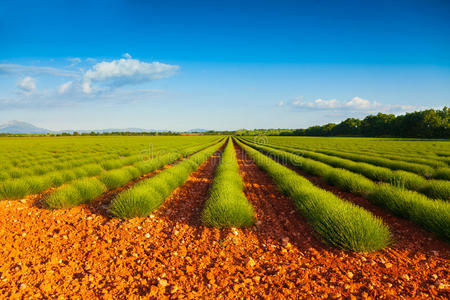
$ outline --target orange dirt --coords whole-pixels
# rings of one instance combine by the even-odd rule
[[[0,201],[0,298],[38,298],[64,296],[68,298],[161,298],[236,297],[274,297],[289,298],[308,297],[336,298],[356,296],[389,297],[448,297],[448,249],[446,245],[434,250],[418,248],[411,250],[405,245],[370,254],[358,254],[330,248],[319,241],[303,218],[297,214],[290,199],[279,194],[269,177],[251,161],[239,159],[242,174],[246,182],[246,193],[258,213],[258,224],[248,229],[217,229],[204,227],[200,221],[200,214],[208,194],[219,156],[216,154],[191,175],[183,186],[176,190],[159,211],[150,217],[123,221],[111,218],[99,206],[105,205],[104,200],[66,210],[51,211],[39,208],[30,201]],[[240,158],[245,158],[241,150],[237,149]]]

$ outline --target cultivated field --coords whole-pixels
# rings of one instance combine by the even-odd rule
[[[386,298],[405,297],[449,299],[450,295],[450,141],[355,138],[182,136],[158,137],[54,137],[0,138],[0,288],[0,298],[138,298],[258,297],[269,298]]]

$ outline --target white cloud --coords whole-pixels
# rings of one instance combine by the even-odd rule
[[[23,92],[27,94],[29,94],[33,92],[36,88],[36,80],[33,78],[29,76],[25,77],[17,83],[17,87]]]
[[[129,53],[125,53],[124,55],[123,53],[123,57],[125,57],[127,59],[131,59],[132,58],[130,54]]]
[[[0,102],[1,107],[15,107],[55,105],[75,105],[89,102],[100,101],[107,103],[116,103],[144,101],[161,95],[162,91],[151,89],[137,89],[133,86],[128,90],[119,87],[147,82],[171,76],[178,70],[180,66],[153,62],[143,62],[125,55],[130,58],[106,61],[91,62],[92,67],[86,71],[81,69],[77,71],[47,67],[41,67],[12,64],[0,64],[0,75],[16,78],[17,82],[17,92],[9,95],[2,95]],[[72,77],[48,89],[36,90],[36,83],[40,76]],[[80,59],[74,59],[73,63],[77,63]]]
[[[292,102],[292,106],[298,108],[302,108],[314,110],[323,110],[339,112],[362,112],[369,113],[384,112],[386,113],[410,111],[412,110],[419,109],[419,107],[408,105],[399,105],[383,104],[373,101],[367,100],[359,97],[355,97],[350,100],[346,101],[339,101],[336,99],[324,100],[320,98],[312,101],[303,101],[303,98],[298,98]]]
[[[110,62],[101,62],[96,64],[90,69],[84,73],[82,85],[84,93],[92,93],[92,83],[104,83],[113,87],[118,87],[129,84],[135,84],[147,82],[172,76],[179,68],[179,66],[160,63],[156,62],[148,63],[140,61],[136,59],[128,58],[123,58],[118,60],[114,60]]]
[[[308,101],[296,100],[292,103],[296,106],[309,108],[326,109],[330,109],[337,108],[335,107],[339,106],[339,102],[336,99],[326,100],[320,98],[313,101]]]
[[[73,81],[69,81],[59,86],[58,91],[61,94],[65,93],[72,85],[73,83]]]
[[[79,72],[72,71],[55,68],[50,67],[32,66],[27,66],[15,64],[0,64],[0,74],[9,74],[32,75],[47,75],[67,77],[77,77],[80,75]]]
[[[369,100],[363,99],[359,97],[355,97],[352,99],[344,103],[344,106],[352,109],[361,110],[367,110],[374,109],[380,106],[380,104],[375,101],[371,102]]]
[[[280,107],[284,106],[285,102],[284,104],[284,101],[280,101],[278,105],[276,106]]]

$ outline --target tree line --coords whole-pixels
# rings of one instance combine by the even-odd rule
[[[236,135],[269,135],[292,136],[353,136],[376,137],[392,137],[415,138],[450,138],[450,112],[449,108],[445,107],[441,110],[431,109],[409,113],[397,116],[390,114],[379,113],[375,115],[370,115],[361,120],[356,118],[349,118],[337,124],[333,123],[329,123],[321,126],[317,125],[304,129],[268,129],[240,130],[235,132]]]

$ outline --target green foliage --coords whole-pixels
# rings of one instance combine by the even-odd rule
[[[303,157],[292,153],[279,150],[264,146],[257,145],[252,143],[246,142],[253,147],[286,164],[292,165],[310,174],[321,177],[330,184],[338,187],[345,191],[354,193],[358,195],[365,195],[373,189],[375,185],[371,180],[361,175],[342,169],[334,168],[324,163]]]
[[[369,195],[368,199],[375,204],[383,207],[401,217],[409,219],[422,226],[426,229],[437,234],[448,241],[450,241],[450,203],[442,200],[431,200],[425,196],[415,192],[406,190],[386,184],[379,184]]]
[[[101,175],[100,174],[99,180],[105,184],[108,189],[109,190],[114,189],[123,185],[124,185],[129,182],[132,178],[131,174],[125,169],[117,169],[119,170],[114,170],[106,172]]]
[[[0,184],[0,199],[18,199],[23,198],[28,195],[29,190],[28,188],[28,184],[22,179],[11,179],[13,180],[8,180],[1,183]]]
[[[420,190],[420,192],[432,198],[436,199],[440,199],[450,201],[450,184],[448,181],[444,180],[429,180],[426,185],[422,186]]]
[[[74,181],[72,184],[62,186],[46,197],[43,201],[44,206],[51,209],[68,208],[79,205],[80,204],[89,202],[99,196],[106,191],[106,186],[96,178],[87,178]]]
[[[450,168],[441,168],[437,169],[433,177],[437,179],[441,179],[449,181],[450,179]]]
[[[441,110],[428,109],[430,110],[417,111],[403,115],[396,116],[392,114],[387,114],[379,113],[376,115],[369,115],[362,120],[351,118],[346,119],[338,124],[330,123],[320,126],[316,125],[305,129],[268,129],[240,130],[235,132],[236,135],[245,135],[249,136],[260,135],[304,136],[355,136],[378,137],[388,136],[393,137],[416,138],[450,138],[450,109],[445,107]]]
[[[224,143],[220,143],[209,147],[195,154],[173,166],[151,177],[140,182],[131,188],[121,193],[111,202],[109,210],[115,216],[121,218],[130,218],[148,216],[153,210],[157,209],[172,192],[174,189],[183,184],[190,174],[202,163],[218,149]]]
[[[211,194],[205,205],[201,217],[203,222],[208,226],[220,228],[229,227],[247,227],[253,225],[255,221],[255,213],[252,206],[248,201],[243,192],[243,184],[242,179],[239,174],[239,167],[236,159],[236,155],[232,140],[229,140],[227,145],[224,151],[219,165],[217,168],[213,184],[211,190]]]
[[[145,169],[152,171],[166,164],[169,159],[181,157],[179,153],[171,152],[172,157],[154,156],[151,160],[152,151],[158,153],[159,149],[164,148],[170,151],[184,151],[188,153],[195,148],[200,149],[218,141],[219,137],[131,137],[59,138],[52,139],[35,137],[31,138],[21,137],[23,138],[0,138],[0,154],[2,158],[0,164],[3,168],[0,172],[0,189],[3,190],[0,199],[17,199],[28,195],[41,193],[51,187],[58,187],[78,179],[100,175],[105,171],[101,166],[102,162],[112,167],[108,162],[115,162],[119,168],[132,165],[137,165],[127,169],[131,179],[136,178],[145,173]],[[153,161],[141,170],[137,168],[149,161]]]
[[[388,182],[395,186],[418,191],[432,198],[443,199],[448,199],[448,190],[450,190],[450,182],[446,181],[431,180],[427,180],[423,177],[414,173],[401,170],[392,170],[384,167],[380,167],[361,162],[355,162],[349,159],[342,158],[306,150],[302,150],[276,145],[277,146],[270,145],[270,146],[284,151],[311,158],[335,167],[346,169],[358,173],[375,180]],[[307,172],[322,177],[328,180],[324,173],[319,171],[326,167],[322,166],[309,167],[309,165],[315,166],[311,161],[290,156],[288,159],[300,161],[301,164],[305,164],[302,168]],[[275,153],[269,147],[259,146],[252,143],[251,144],[258,147],[268,153]],[[337,179],[335,179],[332,184],[337,186]],[[341,186],[341,188],[348,191],[347,187]],[[350,191],[362,194],[356,190]],[[360,182],[365,179],[357,179]],[[339,174],[334,177],[339,177]]]
[[[388,168],[395,170],[403,170],[419,174],[425,176],[431,176],[434,172],[432,167],[419,164],[412,163],[392,160],[384,158],[349,153],[345,153],[340,151],[324,150],[318,150],[318,152],[333,156],[344,158],[354,161],[364,162],[372,164],[376,166],[380,166]]]
[[[147,171],[151,172],[161,167],[178,159],[179,156],[171,154],[166,154],[168,155],[153,159],[154,163],[150,165],[154,168],[152,170],[148,169],[148,164],[144,170],[142,170],[134,166],[128,166],[120,169],[107,171],[103,173],[97,178],[88,178],[80,179],[59,188],[44,199],[44,206],[54,209],[59,208],[66,208],[89,202],[106,191],[125,185],[131,180],[139,177],[144,174],[143,171]],[[203,144],[188,148],[191,150],[186,151],[186,155],[190,154],[204,147]],[[98,171],[98,165],[97,168],[91,166],[87,168],[87,170],[92,169]],[[147,164],[149,161],[138,163],[135,165]]]
[[[396,186],[389,184],[372,184],[365,178],[352,177],[352,174],[343,174],[341,180],[338,171],[331,176],[332,181],[329,174],[333,174],[321,171],[324,177],[329,183],[356,194],[361,194],[375,204],[383,207],[401,217],[409,219],[430,231],[434,232],[448,240],[450,230],[449,203],[442,200],[434,200],[427,197],[416,192],[405,190],[404,184],[402,184],[403,176],[408,172],[397,172],[398,176],[398,180]],[[435,196],[434,198],[448,199],[448,181],[431,180],[425,181],[426,185],[422,185],[423,192]],[[307,164],[307,159],[301,158],[290,157],[292,154],[268,147],[253,145],[256,148],[262,151],[278,157],[283,158],[289,163],[293,163],[298,166],[300,161]],[[363,192],[358,192],[360,185]],[[303,168],[303,163],[298,167]]]
[[[387,246],[391,243],[391,234],[387,226],[379,219],[369,212],[326,191],[316,187],[293,171],[277,163],[268,157],[244,144],[240,143],[249,156],[253,159],[260,168],[268,173],[280,189],[294,200],[297,208],[308,220],[324,241],[331,245],[354,251],[373,251],[381,249]]]

